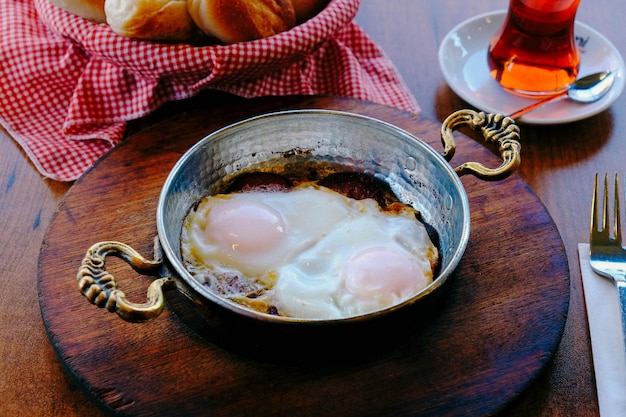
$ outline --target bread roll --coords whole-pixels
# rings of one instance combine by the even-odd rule
[[[104,0],[50,0],[51,3],[69,12],[89,20],[99,23],[104,23],[106,19],[104,11]]]
[[[206,34],[228,44],[253,40],[268,37],[290,29],[295,25],[295,13],[291,0],[188,0],[189,11],[197,26]]]
[[[309,19],[319,13],[327,4],[329,0],[291,0],[295,11],[296,19],[296,23],[301,23]]]
[[[105,0],[104,7],[107,22],[114,32],[120,35],[135,39],[174,42],[186,42],[192,40],[196,28],[187,9],[187,0]]]

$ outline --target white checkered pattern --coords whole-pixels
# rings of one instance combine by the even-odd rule
[[[325,10],[312,19],[286,32],[269,38],[230,45],[197,47],[181,44],[163,44],[131,40],[117,35],[106,25],[93,23],[61,10],[46,0],[0,0],[0,123],[20,144],[44,176],[61,181],[75,180],[100,157],[122,140],[127,122],[148,114],[166,102],[188,98],[205,89],[222,90],[245,97],[272,95],[311,94],[343,96],[389,105],[413,112],[419,111],[418,105],[393,66],[380,49],[353,20],[361,0],[333,0]]]

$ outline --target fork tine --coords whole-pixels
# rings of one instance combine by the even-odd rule
[[[608,231],[607,226],[609,220],[608,199],[608,173],[605,173],[604,183],[603,204],[602,226],[601,230],[606,232],[607,236],[608,235]]]
[[[599,197],[599,176],[596,172],[594,179],[594,186],[592,200],[590,228],[590,242],[599,245],[621,246],[621,240],[622,236],[621,227],[619,181],[619,174],[615,172],[613,196],[613,216],[611,221],[610,216],[609,199],[609,174],[605,173],[604,178],[603,191],[603,195]],[[600,214],[600,204],[602,204],[602,210]],[[626,174],[624,179],[626,184]]]
[[[614,223],[613,221],[614,227],[613,234],[615,241],[619,244],[621,244],[621,238],[620,215],[619,191],[618,177],[618,173],[616,173],[615,176],[614,204]]]
[[[591,217],[590,224],[590,235],[592,236],[597,233],[598,227],[598,210],[597,206],[598,190],[598,174],[596,171],[594,179],[594,187],[592,197]]]

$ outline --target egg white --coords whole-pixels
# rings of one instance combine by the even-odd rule
[[[326,188],[310,186],[295,188],[287,192],[246,192],[205,197],[186,218],[181,239],[182,254],[188,268],[197,279],[217,292],[252,308],[266,312],[269,305],[285,316],[312,319],[333,319],[369,313],[395,305],[412,296],[432,282],[432,267],[438,258],[437,250],[430,239],[423,224],[416,219],[414,210],[408,207],[400,212],[385,212],[372,199],[354,200]]]

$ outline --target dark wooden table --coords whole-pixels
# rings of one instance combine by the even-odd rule
[[[588,222],[593,173],[597,171],[626,171],[626,100],[622,97],[608,110],[587,120],[559,126],[522,126],[523,142],[523,163],[518,173],[542,200],[554,220],[563,239],[569,262],[571,281],[570,309],[563,338],[553,362],[527,392],[523,393],[515,404],[502,414],[508,416],[598,416],[598,408],[582,285],[577,255],[577,243],[588,241]],[[44,180],[7,133],[0,130],[0,249],[0,398],[0,416],[93,416],[102,414],[68,377],[52,348],[45,331],[37,297],[37,263],[43,238],[58,205],[72,185]],[[422,116],[439,122],[454,110],[468,107],[444,82],[437,61],[437,49],[442,39],[450,29],[460,22],[479,13],[507,8],[506,0],[467,0],[461,3],[454,0],[364,0],[356,19],[383,48],[397,67],[422,107]],[[626,17],[626,4],[617,0],[583,0],[577,18],[602,32],[624,55],[626,41],[621,29]],[[134,124],[129,131],[140,130],[153,122],[149,119]],[[167,110],[172,117],[177,113],[176,105]]]

